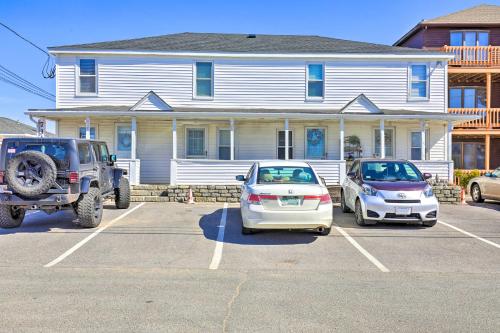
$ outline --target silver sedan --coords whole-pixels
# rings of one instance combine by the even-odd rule
[[[470,180],[468,184],[468,191],[471,195],[474,202],[482,202],[486,199],[496,200],[500,200],[500,167],[490,173],[486,173],[484,176],[476,177]]]

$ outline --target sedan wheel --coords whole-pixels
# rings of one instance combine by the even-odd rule
[[[478,184],[474,184],[472,187],[471,192],[471,194],[473,201],[477,203],[484,202],[484,200],[482,197],[480,188]]]
[[[357,224],[361,226],[367,225],[366,224],[363,216],[361,204],[359,198],[357,201],[356,199],[355,210],[355,219]]]

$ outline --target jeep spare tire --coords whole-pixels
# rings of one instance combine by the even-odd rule
[[[34,197],[47,192],[55,183],[57,175],[57,169],[55,164],[51,157],[39,151],[24,151],[11,158],[8,162],[6,170],[6,180],[8,184],[15,193],[27,197]]]

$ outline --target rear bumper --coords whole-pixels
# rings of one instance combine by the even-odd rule
[[[52,194],[46,197],[38,199],[25,199],[21,198],[16,195],[7,193],[0,193],[0,205],[4,205],[17,206],[21,208],[36,209],[60,206],[70,204],[78,200],[80,194]]]
[[[418,222],[436,220],[439,209],[439,204],[437,200],[434,196],[429,198],[421,198],[420,203],[387,203],[383,198],[361,194],[360,197],[363,211],[363,215],[366,220],[379,221],[410,222]],[[396,215],[396,208],[411,208],[411,215],[407,216],[400,216]],[[432,212],[436,212],[434,216],[426,216]],[[374,217],[372,213],[376,213],[379,217]]]
[[[317,210],[299,211],[274,211],[264,210],[261,205],[250,205],[242,203],[241,206],[241,210],[243,225],[248,228],[261,229],[314,229],[319,227],[330,228],[333,220],[333,208],[331,204],[320,205]]]

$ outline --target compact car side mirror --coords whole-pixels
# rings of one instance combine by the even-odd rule
[[[492,177],[492,173],[488,172],[483,175],[487,177]]]
[[[430,173],[424,173],[423,176],[425,180],[432,178],[432,174]]]
[[[355,178],[356,174],[355,172],[348,172],[347,175],[347,177],[352,179]]]
[[[115,154],[111,154],[109,157],[110,162],[116,162],[117,158]]]
[[[234,178],[238,181],[245,181],[246,179],[244,175],[238,175]]]

